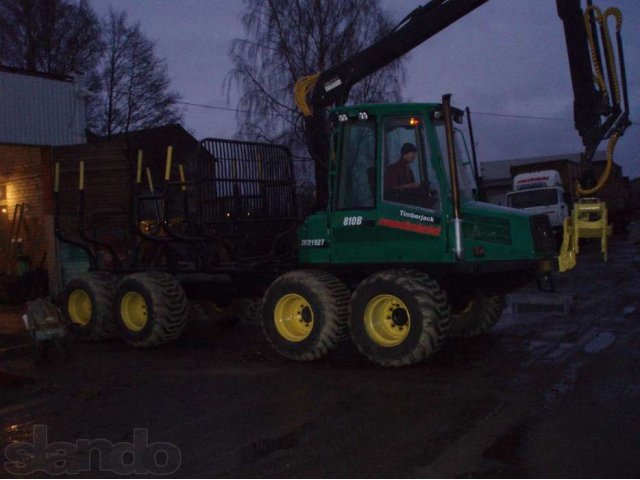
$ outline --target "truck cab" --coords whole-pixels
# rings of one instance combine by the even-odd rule
[[[570,208],[566,200],[567,196],[559,172],[554,170],[542,170],[532,172],[522,173],[514,176],[513,180],[512,191],[506,194],[505,202],[507,206],[537,214],[543,214],[548,216],[552,227],[555,231],[561,230],[565,216],[569,216]]]

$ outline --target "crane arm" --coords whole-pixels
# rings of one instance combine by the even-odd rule
[[[611,8],[602,13],[587,0],[588,7],[585,15],[581,7],[581,0],[556,0],[558,15],[563,22],[574,97],[574,116],[575,126],[585,147],[585,158],[590,161],[602,139],[611,138],[610,151],[629,124],[627,92],[620,28],[621,16],[619,10]],[[328,128],[325,110],[328,106],[344,104],[353,85],[388,65],[488,1],[484,0],[433,0],[415,9],[400,22],[390,33],[339,64],[319,73],[299,80],[295,89],[296,102],[305,116],[305,136],[309,150],[316,164],[316,182],[319,203],[323,204],[325,197],[324,177],[327,171],[328,145]],[[602,74],[596,75],[601,71],[598,34],[595,28],[596,21],[600,23],[605,51],[609,87],[615,94],[610,97]],[[617,29],[617,53],[620,64],[620,77],[617,76],[617,70],[606,23],[609,16],[615,16]],[[595,79],[599,89],[594,83],[594,69],[596,73]]]
[[[563,23],[574,97],[574,118],[575,126],[585,148],[585,156],[588,161],[592,159],[600,142],[607,138],[612,138],[608,149],[615,147],[615,143],[630,124],[626,76],[621,36],[622,13],[616,8],[609,8],[603,13],[588,0],[588,7],[584,13],[578,0],[556,0],[558,15]],[[616,20],[616,29],[617,51],[620,73],[618,74],[607,22],[609,16],[614,16]],[[605,57],[607,81],[602,73],[600,45],[596,25],[600,25],[600,29]]]
[[[388,65],[433,36],[488,1],[489,0],[434,0],[415,9],[408,15],[388,34],[365,49],[355,54],[343,62],[320,73],[312,93],[311,102],[314,109],[336,104],[344,104],[353,85]]]
[[[295,92],[296,102],[305,116],[304,123],[305,139],[310,153],[316,165],[316,191],[319,208],[325,204],[327,195],[325,180],[327,174],[328,142],[329,134],[325,110],[328,106],[345,104],[352,86],[388,65],[489,0],[431,0],[430,2],[415,9],[400,22],[391,32],[365,49],[356,53],[341,63],[317,74],[300,79],[296,85]]]

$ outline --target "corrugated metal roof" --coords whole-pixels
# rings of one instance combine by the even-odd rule
[[[85,111],[86,99],[82,85],[74,82],[4,71],[0,71],[0,143],[7,143],[31,145],[64,145],[85,143],[86,115]]]

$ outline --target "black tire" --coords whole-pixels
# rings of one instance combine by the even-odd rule
[[[126,276],[118,283],[114,304],[116,324],[123,339],[136,347],[151,347],[166,344],[178,338],[184,331],[187,321],[189,310],[189,303],[182,287],[174,276],[163,272],[144,272]],[[126,299],[128,293],[136,294],[142,299],[141,306],[145,313],[145,318],[138,328],[133,328],[131,321],[126,312],[128,303]]]
[[[261,324],[262,318],[262,299],[258,298],[242,298],[235,301],[233,307],[234,317],[243,325],[257,326]]]
[[[322,358],[343,339],[347,330],[349,291],[343,283],[330,273],[311,270],[301,270],[286,273],[275,280],[264,295],[262,325],[265,336],[274,349],[284,357],[298,361],[310,361]],[[292,321],[303,323],[310,327],[307,336],[298,340],[287,339],[282,333],[282,329],[276,316],[276,308],[288,295],[301,296],[310,307]],[[304,321],[305,316],[311,315],[311,321]]]
[[[383,366],[404,366],[423,361],[439,350],[447,336],[450,325],[450,310],[446,295],[437,282],[425,273],[407,270],[390,270],[377,273],[364,280],[357,288],[352,296],[350,325],[351,337],[360,352],[373,362]],[[401,301],[407,309],[398,309],[408,313],[403,323],[391,318],[395,311],[387,317],[399,332],[406,328],[405,337],[397,340],[397,344],[385,345],[370,332],[372,328],[365,318],[367,306],[383,296],[392,296]],[[372,313],[367,318],[377,324],[375,319],[381,317]]]
[[[498,321],[502,313],[505,298],[501,295],[487,295],[482,292],[476,292],[473,296],[458,307],[453,309],[452,313],[450,337],[466,338],[488,333]]]
[[[60,298],[60,303],[64,318],[69,325],[70,331],[80,338],[89,341],[100,341],[114,337],[117,332],[114,320],[113,309],[113,298],[115,291],[116,277],[108,272],[92,272],[75,278],[68,282]],[[86,323],[78,323],[79,312],[72,306],[77,304],[79,292],[84,292],[90,303],[90,318],[86,318]]]

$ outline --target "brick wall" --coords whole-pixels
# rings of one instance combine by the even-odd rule
[[[0,265],[3,270],[7,268],[7,251],[13,214],[16,204],[25,203],[23,222],[18,236],[19,244],[12,249],[9,268],[15,272],[16,263],[15,259],[18,252],[30,258],[33,266],[39,266],[47,249],[47,239],[44,231],[46,220],[46,214],[50,212],[50,203],[46,202],[49,179],[48,164],[44,159],[45,149],[38,147],[0,145],[0,185],[6,185],[6,199],[0,201]]]

